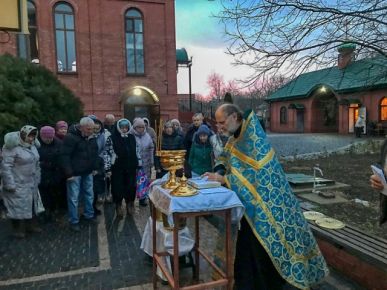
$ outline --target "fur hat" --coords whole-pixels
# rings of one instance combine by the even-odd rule
[[[45,126],[40,129],[40,136],[44,138],[53,138],[55,135],[55,129],[53,127],[47,126]]]

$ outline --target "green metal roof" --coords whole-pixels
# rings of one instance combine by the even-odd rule
[[[339,69],[337,66],[306,73],[300,75],[266,98],[267,102],[294,99],[307,98],[317,87],[326,86],[338,93],[347,93],[359,91],[370,90],[387,87],[387,57],[379,57],[364,59],[351,63],[344,69]]]
[[[188,56],[187,52],[185,48],[180,48],[182,49],[176,49],[176,60],[177,64],[187,64],[191,62],[191,61],[188,57]]]

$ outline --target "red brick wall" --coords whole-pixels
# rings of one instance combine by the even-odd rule
[[[356,282],[367,289],[372,290],[387,290],[387,272],[359,258],[354,255],[348,253],[347,251],[321,239],[318,239],[318,243],[321,250],[328,264],[343,274],[350,279]]]
[[[162,115],[167,115],[171,118],[177,117],[177,91],[174,0],[143,0],[139,1],[103,0],[68,0],[67,2],[73,6],[75,14],[77,66],[77,74],[72,75],[58,74],[59,79],[81,99],[85,106],[85,114],[93,113],[102,118],[106,113],[123,114],[123,105],[120,101],[124,91],[134,86],[138,85],[147,87],[157,94],[160,100],[160,110]],[[144,30],[145,76],[132,77],[126,75],[124,16],[127,9],[133,7],[138,8],[143,14]],[[58,1],[35,0],[37,11],[38,34],[39,40],[39,54],[40,64],[56,73],[56,65],[54,27],[52,9]],[[0,53],[10,52],[16,55],[16,46],[14,40],[6,45],[0,44]]]
[[[304,133],[318,132],[322,132],[322,122],[320,122],[323,117],[313,104],[314,96],[308,97],[310,98],[288,101],[270,103],[270,128],[271,132],[282,132],[293,133],[297,132],[296,123],[296,110],[292,109],[288,109],[288,122],[285,124],[280,124],[280,109],[283,105],[287,107],[292,103],[304,104],[305,108],[304,115]],[[368,91],[348,94],[336,95],[337,100],[346,99],[359,99],[367,109],[367,121],[380,121],[379,110],[379,105],[383,97],[387,97],[387,89],[382,90]],[[343,134],[348,134],[348,105],[339,105],[337,113],[337,130],[333,131]]]

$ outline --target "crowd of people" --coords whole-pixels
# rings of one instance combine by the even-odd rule
[[[11,132],[5,135],[0,168],[2,183],[2,199],[6,209],[7,216],[12,222],[14,237],[24,238],[27,232],[41,232],[40,221],[51,222],[67,216],[70,229],[76,232],[80,231],[80,218],[89,223],[97,223],[97,216],[102,213],[98,206],[105,202],[114,204],[117,218],[122,218],[125,213],[132,214],[136,195],[136,177],[138,169],[142,169],[146,176],[151,181],[153,168],[157,178],[162,177],[167,171],[162,166],[156,154],[157,135],[147,118],[135,118],[132,123],[124,118],[118,120],[111,114],[107,114],[103,122],[93,115],[81,118],[80,122],[69,126],[66,121],[60,120],[53,126],[44,125],[40,128],[28,125],[15,132]],[[205,122],[202,113],[197,113],[192,117],[193,121],[185,134],[178,119],[169,120],[163,124],[161,146],[162,150],[187,149],[185,169],[187,176],[197,176],[211,170],[228,138],[211,130],[211,126]],[[139,205],[146,207],[148,203],[146,194],[139,198]]]
[[[160,162],[156,153],[156,143],[163,150],[186,150],[186,161],[184,172],[188,177],[205,176],[210,180],[215,180],[236,192],[246,210],[237,235],[234,269],[235,289],[305,289],[321,280],[329,273],[324,259],[302,213],[296,198],[293,194],[280,164],[276,158],[257,116],[252,112],[244,115],[234,104],[224,104],[216,110],[217,133],[205,122],[202,113],[193,114],[191,126],[185,132],[177,118],[164,123],[161,136],[152,129],[147,118],[135,118],[132,123],[127,119],[123,118],[116,121],[114,115],[108,114],[103,122],[93,115],[81,118],[78,124],[69,125],[64,121],[58,121],[54,127],[48,126],[36,127],[27,124],[18,131],[5,134],[1,157],[0,174],[2,181],[2,199],[13,228],[13,235],[17,238],[25,238],[27,232],[42,232],[37,217],[43,212],[46,219],[51,220],[58,214],[67,215],[70,229],[75,232],[80,232],[80,218],[91,224],[97,223],[97,217],[101,212],[96,204],[106,202],[114,203],[117,218],[122,218],[126,212],[131,216],[136,198],[136,177],[140,168],[150,181],[154,169],[158,179],[168,172]],[[372,175],[371,186],[381,192],[381,223],[386,222],[387,213],[385,186],[378,176]],[[382,147],[382,167],[386,170],[387,140]],[[147,207],[147,195],[139,197],[139,205]],[[162,140],[156,140],[159,135]],[[124,211],[123,200],[126,206]]]

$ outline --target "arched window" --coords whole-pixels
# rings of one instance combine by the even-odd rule
[[[58,72],[76,72],[76,66],[72,64],[76,63],[75,31],[74,17],[74,13],[73,9],[68,3],[61,2],[54,6],[54,18],[55,32],[56,46],[57,68]]]
[[[144,74],[144,44],[143,21],[142,14],[136,9],[129,9],[125,14],[125,26],[126,48],[126,58],[127,74]]]
[[[287,122],[287,108],[284,106],[280,108],[280,124],[286,124]]]
[[[385,97],[381,100],[380,107],[380,121],[387,121],[387,97]]]

